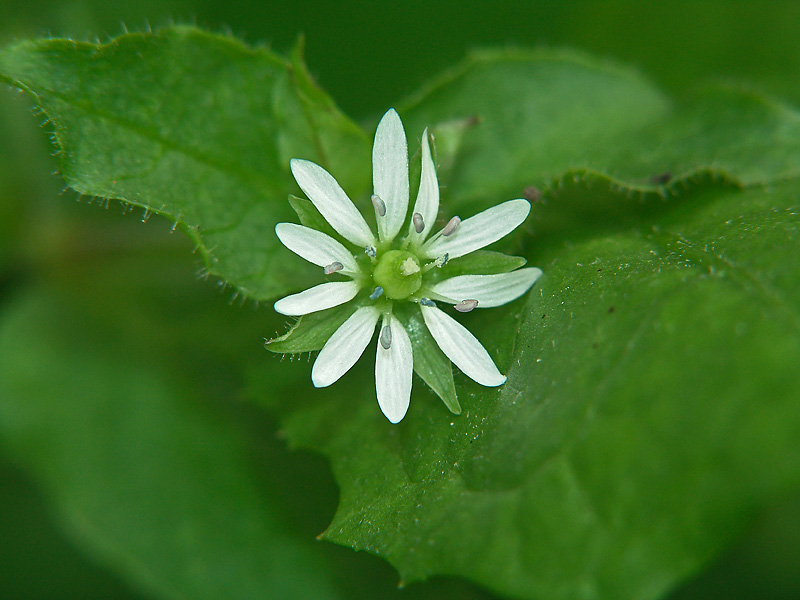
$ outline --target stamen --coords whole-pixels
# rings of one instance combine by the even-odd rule
[[[325,275],[329,275],[336,272],[340,271],[344,268],[342,263],[336,261],[324,267],[323,271]]]
[[[370,295],[369,298],[371,300],[376,300],[383,294],[384,290],[381,286],[377,286]]]
[[[426,297],[422,297],[424,298],[420,298],[419,303],[420,304],[424,306],[430,307],[434,307],[436,306],[435,302],[430,299]]]
[[[456,230],[461,222],[460,216],[453,216],[444,228],[441,233],[444,236],[448,236],[453,234]]]
[[[446,265],[449,259],[449,253],[445,253],[444,255],[440,256],[432,262],[425,264],[422,268],[423,273],[427,273],[429,271],[434,268],[441,268]]]
[[[457,311],[462,313],[466,313],[471,311],[478,306],[478,300],[474,299],[466,299],[453,306]]]
[[[375,247],[371,245],[369,245],[365,247],[365,252],[369,257],[374,258],[375,258],[377,253]]]
[[[392,334],[390,326],[386,326],[382,328],[381,333],[379,338],[381,346],[386,350],[390,349],[392,341]]]
[[[416,212],[412,214],[412,220],[415,230],[418,234],[422,233],[425,227],[423,217],[420,213]]]
[[[374,208],[377,215],[381,217],[385,216],[386,212],[386,206],[384,201],[376,194],[371,195],[371,200]]]

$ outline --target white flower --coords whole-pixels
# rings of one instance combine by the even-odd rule
[[[436,306],[435,301],[452,304],[460,312],[503,305],[523,295],[542,273],[538,268],[525,268],[493,275],[461,275],[438,281],[426,275],[433,269],[497,241],[519,226],[529,214],[530,205],[524,198],[508,201],[462,221],[454,216],[440,232],[430,236],[439,210],[439,187],[426,131],[422,134],[420,188],[409,220],[409,172],[406,136],[399,115],[391,108],[378,124],[373,149],[373,203],[377,224],[377,236],[333,177],[321,167],[307,160],[293,159],[290,168],[301,189],[335,231],[358,251],[354,254],[345,244],[320,231],[292,223],[279,223],[275,233],[287,248],[311,263],[321,266],[325,275],[344,275],[348,281],[329,281],[275,302],[275,311],[286,315],[299,316],[331,308],[352,301],[359,307],[327,340],[313,365],[312,380],[316,388],[332,385],[356,363],[373,337],[376,324],[381,321],[375,369],[377,399],[382,412],[393,423],[400,422],[407,412],[411,394],[414,352],[408,332],[392,310],[397,302],[416,302],[429,332],[448,359],[470,378],[485,386],[498,386],[506,382],[484,347],[466,328]],[[398,237],[408,218],[407,234]]]

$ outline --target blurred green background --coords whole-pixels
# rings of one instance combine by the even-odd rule
[[[264,44],[284,53],[302,33],[306,38],[306,58],[313,75],[355,120],[369,120],[478,46],[571,46],[636,67],[678,98],[700,83],[721,79],[761,89],[798,107],[800,103],[800,2],[730,1],[644,3],[627,0],[603,2],[439,2],[434,0],[403,2],[266,2],[255,0],[204,1],[172,0],[124,0],[112,3],[95,0],[5,0],[0,8],[0,45],[22,38],[49,36],[104,41],[127,30],[146,30],[174,22],[191,23],[217,31],[229,31],[248,42]],[[102,209],[63,190],[46,133],[37,126],[43,117],[31,116],[29,99],[6,89],[0,95],[0,310],[27,286],[54,279],[75,282],[76,296],[102,304],[110,281],[90,284],[94,271],[125,273],[131,286],[156,287],[169,299],[154,301],[152,322],[167,321],[183,309],[174,297],[177,288],[199,296],[198,304],[227,314],[253,336],[252,360],[260,360],[260,338],[281,326],[271,315],[248,306],[228,308],[228,298],[208,283],[196,281],[197,260],[187,239],[168,235],[169,225],[156,218],[143,225],[140,214],[126,215],[118,203]],[[46,496],[11,457],[0,456],[0,595],[4,598],[139,598],[139,592],[71,541]],[[800,598],[800,500],[791,497],[754,518],[752,534],[704,574],[674,593],[674,598]],[[269,477],[296,483],[298,471],[314,482],[308,490],[289,483],[284,501],[308,538],[324,528],[336,505],[335,485],[322,459],[304,454],[287,457],[271,423],[261,415],[252,426],[252,440],[269,439],[259,451],[275,458]],[[390,567],[371,557],[334,548],[331,553],[355,577],[364,579],[360,590],[392,590],[396,579]],[[482,593],[456,581],[410,586],[405,597],[436,597],[437,592],[482,597]],[[225,387],[230,370],[223,364],[213,385]],[[314,513],[311,525],[302,518]],[[311,495],[317,500],[296,500]]]

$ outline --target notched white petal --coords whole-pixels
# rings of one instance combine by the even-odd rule
[[[379,310],[372,306],[366,306],[359,309],[345,321],[327,341],[320,352],[314,364],[312,371],[312,381],[315,387],[327,387],[343,376],[360,358],[373,335],[376,323],[380,315]]]
[[[373,182],[374,192],[385,204],[386,213],[377,219],[380,240],[387,241],[394,239],[406,218],[409,196],[408,154],[406,137],[400,117],[394,109],[390,109],[383,117],[378,126],[375,137],[372,156],[373,166]]]
[[[489,308],[503,305],[516,299],[528,291],[537,279],[543,274],[539,268],[524,268],[508,273],[489,275],[463,275],[454,277],[438,282],[431,287],[428,293],[433,299],[455,303],[467,299],[473,299],[478,301],[477,308]]]
[[[391,333],[380,338],[389,338],[388,348],[382,343],[378,344],[375,369],[377,399],[382,412],[390,422],[397,423],[402,420],[406,413],[409,405],[412,385],[413,367],[413,357],[410,339],[401,321],[387,314],[384,318],[384,328],[388,328]]]
[[[421,247],[421,252],[425,258],[435,258],[448,252],[451,259],[464,255],[486,246],[506,236],[523,222],[530,212],[530,203],[523,199],[516,199],[498,205],[460,222],[456,230],[451,235],[434,237]]]
[[[274,303],[274,310],[279,313],[292,316],[300,316],[334,307],[351,300],[358,293],[359,285],[351,280],[346,282],[331,282],[318,285],[299,293],[282,298]]]
[[[363,217],[332,175],[318,165],[310,161],[299,159],[292,159],[290,163],[291,170],[299,186],[335,231],[351,242],[359,246],[373,245],[375,241],[373,234]]]
[[[427,327],[443,353],[466,375],[481,385],[493,387],[501,385],[506,381],[506,377],[500,373],[483,345],[463,326],[454,319],[437,308],[428,306],[420,303],[420,309]]]
[[[420,215],[419,221],[412,221],[413,230],[420,236],[415,239],[422,241],[428,236],[435,222],[439,208],[440,195],[436,170],[432,157],[428,137],[428,129],[423,132],[421,147],[421,174],[419,191],[415,203],[413,213]],[[417,227],[418,223],[422,226]]]
[[[340,271],[344,274],[354,274],[359,272],[359,268],[353,256],[341,243],[322,232],[304,226],[291,223],[278,223],[275,228],[276,233],[281,242],[291,251],[308,261],[319,266],[326,267],[334,263],[339,263],[343,266]]]

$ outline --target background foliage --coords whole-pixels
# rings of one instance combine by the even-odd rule
[[[525,321],[532,338],[556,335],[571,314],[603,298],[590,330],[609,357],[622,350],[603,323],[641,312],[660,285],[659,323],[683,333],[719,323],[720,341],[688,343],[667,329],[644,340],[648,353],[661,352],[671,368],[707,374],[715,381],[755,382],[767,368],[772,379],[756,391],[777,401],[763,411],[749,388],[730,390],[739,402],[715,404],[719,386],[646,372],[649,398],[667,389],[687,398],[684,415],[664,414],[662,404],[606,405],[602,424],[585,435],[614,437],[607,456],[588,456],[573,447],[569,461],[597,465],[601,475],[630,464],[621,459],[660,443],[639,430],[660,431],[673,452],[682,438],[718,440],[704,425],[728,409],[751,425],[697,476],[696,488],[735,490],[736,502],[703,507],[670,494],[688,473],[662,480],[655,506],[687,504],[674,547],[716,531],[689,561],[677,551],[675,572],[694,579],[672,593],[676,597],[796,597],[800,522],[797,484],[796,410],[792,370],[797,351],[797,274],[795,225],[796,113],[729,91],[738,87],[767,91],[797,106],[800,44],[792,27],[800,9],[792,2],[610,3],[459,3],[352,4],[344,8],[309,2],[271,6],[260,3],[116,2],[5,2],[2,42],[45,34],[105,39],[131,29],[190,19],[216,30],[227,27],[251,42],[265,40],[284,54],[304,31],[310,68],[344,111],[369,129],[384,108],[400,103],[414,133],[466,92],[442,84],[425,97],[408,96],[477,45],[572,45],[638,67],[655,83],[627,74],[609,103],[628,101],[629,128],[608,147],[628,147],[629,156],[608,154],[592,133],[594,114],[586,109],[581,156],[545,122],[494,134],[534,137],[541,156],[540,180],[526,182],[524,173],[498,171],[488,157],[473,156],[473,166],[452,174],[451,197],[476,206],[494,194],[518,195],[525,183],[546,184],[572,168],[590,164],[606,174],[567,179],[558,201],[576,207],[569,222],[551,205],[540,208],[533,226],[538,235],[523,250],[562,293],[533,306],[538,321]],[[396,573],[379,559],[312,539],[330,524],[340,496],[329,466],[317,453],[287,451],[283,439],[327,453],[342,491],[343,508],[325,537],[386,554],[407,578],[463,570],[400,559],[388,541],[361,528],[348,499],[370,497],[362,475],[380,473],[381,485],[435,497],[453,492],[425,471],[440,460],[458,461],[465,448],[443,444],[485,431],[468,414],[442,439],[430,401],[409,423],[409,431],[441,442],[441,447],[390,438],[367,441],[380,451],[371,464],[345,460],[349,449],[375,428],[369,412],[347,413],[347,407],[306,398],[289,414],[279,396],[265,397],[262,379],[280,371],[288,389],[308,390],[306,364],[278,364],[261,348],[261,338],[284,327],[269,308],[237,302],[194,276],[199,262],[190,239],[169,233],[170,223],[116,205],[63,195],[48,142],[27,112],[31,100],[8,92],[0,100],[0,281],[3,455],[0,585],[7,597],[217,597],[235,581],[241,598],[269,590],[277,597],[489,597],[487,592],[459,579],[437,578],[396,591]],[[716,175],[689,180],[678,208],[660,213],[612,191],[587,195],[585,189],[609,190],[605,175],[631,188],[660,190],[652,175],[680,176],[732,150]],[[515,438],[514,420],[553,425],[536,437],[556,444],[560,429],[582,405],[552,401],[552,412],[489,412],[501,435],[480,444],[499,461],[527,442]],[[473,496],[460,511],[480,510],[479,491],[501,492],[515,487],[539,445],[501,473],[483,473],[480,461],[460,467]],[[621,470],[601,512],[606,519],[623,518],[629,472]],[[730,138],[701,135],[694,147],[671,147],[668,133],[702,120],[702,132],[733,133]],[[748,268],[731,275],[723,265],[704,263],[703,240],[719,243],[715,251]],[[669,579],[629,584],[645,597],[675,583]],[[567,265],[595,262],[615,274],[598,279]],[[709,81],[726,84],[728,92],[713,92],[705,105],[695,86]],[[739,151],[730,142],[743,136],[778,142]],[[566,397],[594,381],[590,372],[559,388]],[[556,508],[533,482],[528,505]],[[547,476],[569,485],[569,470],[555,460]],[[653,249],[662,252],[664,277],[650,277]],[[478,573],[478,581],[502,592],[516,591]],[[648,214],[649,235],[626,220]],[[541,535],[559,517],[543,510]],[[625,398],[625,378],[605,384]],[[736,352],[744,335],[758,353]],[[732,182],[770,185],[741,192]],[[743,326],[724,331],[735,312]],[[340,397],[365,385],[352,379]],[[478,72],[464,83],[484,89]],[[695,276],[688,294],[683,286],[687,270]],[[270,413],[255,407],[252,398],[272,405]],[[669,564],[670,557],[652,557],[652,565]],[[556,572],[586,565],[549,565]],[[435,522],[435,503],[422,514]],[[515,98],[537,90],[509,90]],[[742,106],[719,96],[732,92]],[[516,308],[499,321],[512,324]],[[422,456],[402,455],[417,446]],[[716,311],[696,311],[709,302]]]

